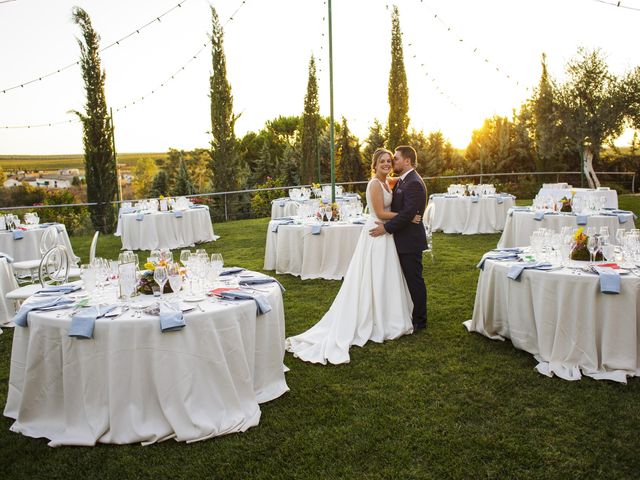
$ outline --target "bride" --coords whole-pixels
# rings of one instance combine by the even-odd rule
[[[350,362],[349,349],[351,345],[363,346],[369,339],[378,343],[412,333],[412,301],[403,275],[392,235],[370,236],[368,230],[376,226],[375,221],[387,221],[397,214],[390,211],[392,192],[385,179],[392,169],[393,152],[380,148],[373,153],[372,166],[373,177],[367,185],[366,197],[370,212],[370,217],[363,229],[341,287],[329,310],[318,323],[304,333],[286,339],[286,349],[304,361],[326,364],[327,361],[334,364]],[[413,222],[420,222],[420,216],[416,216]]]

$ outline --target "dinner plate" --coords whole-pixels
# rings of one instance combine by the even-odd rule
[[[206,299],[206,296],[203,294],[197,295],[193,294],[195,295],[189,295],[182,297],[182,300],[186,302],[198,302],[202,301]]]

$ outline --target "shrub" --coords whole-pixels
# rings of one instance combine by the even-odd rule
[[[272,201],[285,195],[285,190],[271,190],[258,192],[251,198],[251,210],[254,216],[258,218],[271,216],[271,203]],[[271,188],[283,186],[282,182],[279,180],[275,180],[268,176],[266,183],[257,185],[256,188]]]

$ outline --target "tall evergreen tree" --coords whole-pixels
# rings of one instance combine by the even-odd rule
[[[556,168],[554,154],[558,144],[557,131],[556,113],[554,105],[554,95],[553,88],[548,76],[546,60],[546,56],[543,52],[541,61],[542,67],[542,72],[539,85],[534,100],[534,109],[533,107],[535,129],[536,165],[538,171],[552,171]]]
[[[150,193],[151,197],[155,197],[166,196],[169,194],[169,179],[167,173],[161,169],[156,175],[153,180]]]
[[[172,189],[172,194],[175,196],[191,195],[195,193],[195,190],[189,174],[185,160],[181,157],[179,162],[179,166],[174,185]]]
[[[318,86],[316,74],[316,63],[312,54],[309,65],[307,90],[304,101],[304,110],[302,120],[300,180],[304,183],[311,183],[317,176],[317,162],[319,135],[319,118]]]
[[[235,123],[238,117],[233,112],[233,98],[231,92],[231,88],[226,76],[226,60],[223,42],[223,31],[216,10],[211,6],[212,22],[212,69],[213,73],[210,80],[211,118],[211,131],[212,135],[211,148],[211,167],[213,174],[213,186],[216,191],[230,191],[238,189],[241,183],[242,169],[236,147],[236,139],[234,131]]]
[[[392,19],[391,56],[391,66],[389,78],[388,90],[389,112],[387,130],[388,130],[387,143],[388,148],[393,149],[399,145],[407,143],[408,137],[409,116],[408,115],[408,100],[409,94],[406,74],[403,57],[402,34],[400,28],[399,11],[395,4],[393,8]]]
[[[384,128],[378,119],[374,119],[374,123],[369,129],[369,135],[365,141],[366,144],[363,150],[363,156],[365,162],[371,162],[374,153],[377,148],[381,148],[387,143]]]
[[[82,38],[78,39],[81,55],[80,63],[86,94],[85,113],[75,112],[80,119],[83,127],[84,161],[87,187],[87,200],[98,204],[90,208],[90,215],[94,228],[104,233],[113,233],[116,220],[115,210],[112,202],[115,198],[117,187],[116,161],[112,143],[112,131],[104,89],[106,74],[102,69],[99,53],[99,36],[92,26],[91,20],[86,11],[75,6],[72,11],[73,20],[82,30]]]
[[[365,169],[362,162],[362,158],[360,152],[360,147],[356,138],[351,133],[348,128],[347,121],[343,116],[341,129],[337,141],[338,177],[340,182],[346,182],[361,181],[366,179]]]

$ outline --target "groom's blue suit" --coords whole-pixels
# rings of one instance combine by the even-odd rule
[[[427,193],[425,184],[414,169],[405,176],[404,180],[400,179],[394,186],[391,207],[391,211],[399,214],[384,224],[385,230],[393,235],[403,273],[405,277],[414,306],[412,320],[415,328],[426,328],[427,314],[426,304],[427,300],[426,287],[422,273],[422,253],[427,247],[426,233],[422,222],[416,224],[412,222],[415,215],[423,216],[426,206]]]

